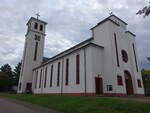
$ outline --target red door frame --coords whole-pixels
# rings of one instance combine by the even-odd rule
[[[102,95],[103,93],[103,81],[101,77],[95,77],[95,91],[96,95]]]
[[[133,87],[132,79],[131,75],[128,71],[124,71],[125,81],[126,89],[127,95],[133,95],[134,94]]]

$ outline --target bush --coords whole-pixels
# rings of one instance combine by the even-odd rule
[[[8,91],[9,86],[10,82],[9,77],[6,73],[2,72],[0,72],[0,92],[7,91]]]

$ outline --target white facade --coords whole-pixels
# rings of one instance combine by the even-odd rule
[[[45,26],[45,22],[35,19],[34,20],[38,23],[43,22],[44,26],[44,30],[42,34],[42,40],[39,41],[40,45],[38,47],[37,57],[38,57],[36,61],[33,61],[33,54],[35,49],[30,49],[35,47],[34,40],[35,31],[31,32],[26,35],[28,41],[26,41],[27,45],[32,46],[29,50],[27,47],[23,54],[27,53],[31,56],[24,55],[23,60],[22,70],[22,74],[20,78],[18,90],[19,93],[23,93],[27,90],[31,90],[35,94],[55,94],[62,95],[60,94],[69,95],[92,96],[96,95],[119,96],[131,95],[144,96],[143,84],[142,82],[141,73],[139,67],[138,58],[135,39],[135,35],[129,31],[127,31],[127,24],[123,21],[114,15],[113,14],[96,25],[95,27],[91,28],[92,32],[92,38],[89,39],[61,53],[51,58],[46,61],[42,62],[44,42]],[[28,82],[32,83],[32,87],[28,88],[27,84]],[[31,21],[32,19],[28,22],[34,23],[34,21]],[[23,63],[27,61],[31,63]],[[77,55],[79,59],[77,61]],[[68,84],[65,83],[68,81]],[[68,64],[67,63],[68,58]],[[68,65],[68,68],[66,66]]]

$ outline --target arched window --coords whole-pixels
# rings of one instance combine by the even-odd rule
[[[128,61],[128,55],[126,51],[124,50],[121,51],[122,55],[122,59],[126,64]]]

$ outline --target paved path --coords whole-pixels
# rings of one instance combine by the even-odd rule
[[[52,110],[50,110],[48,109],[43,107],[31,104],[26,102],[18,101],[11,99],[0,97],[0,113],[60,113]]]

